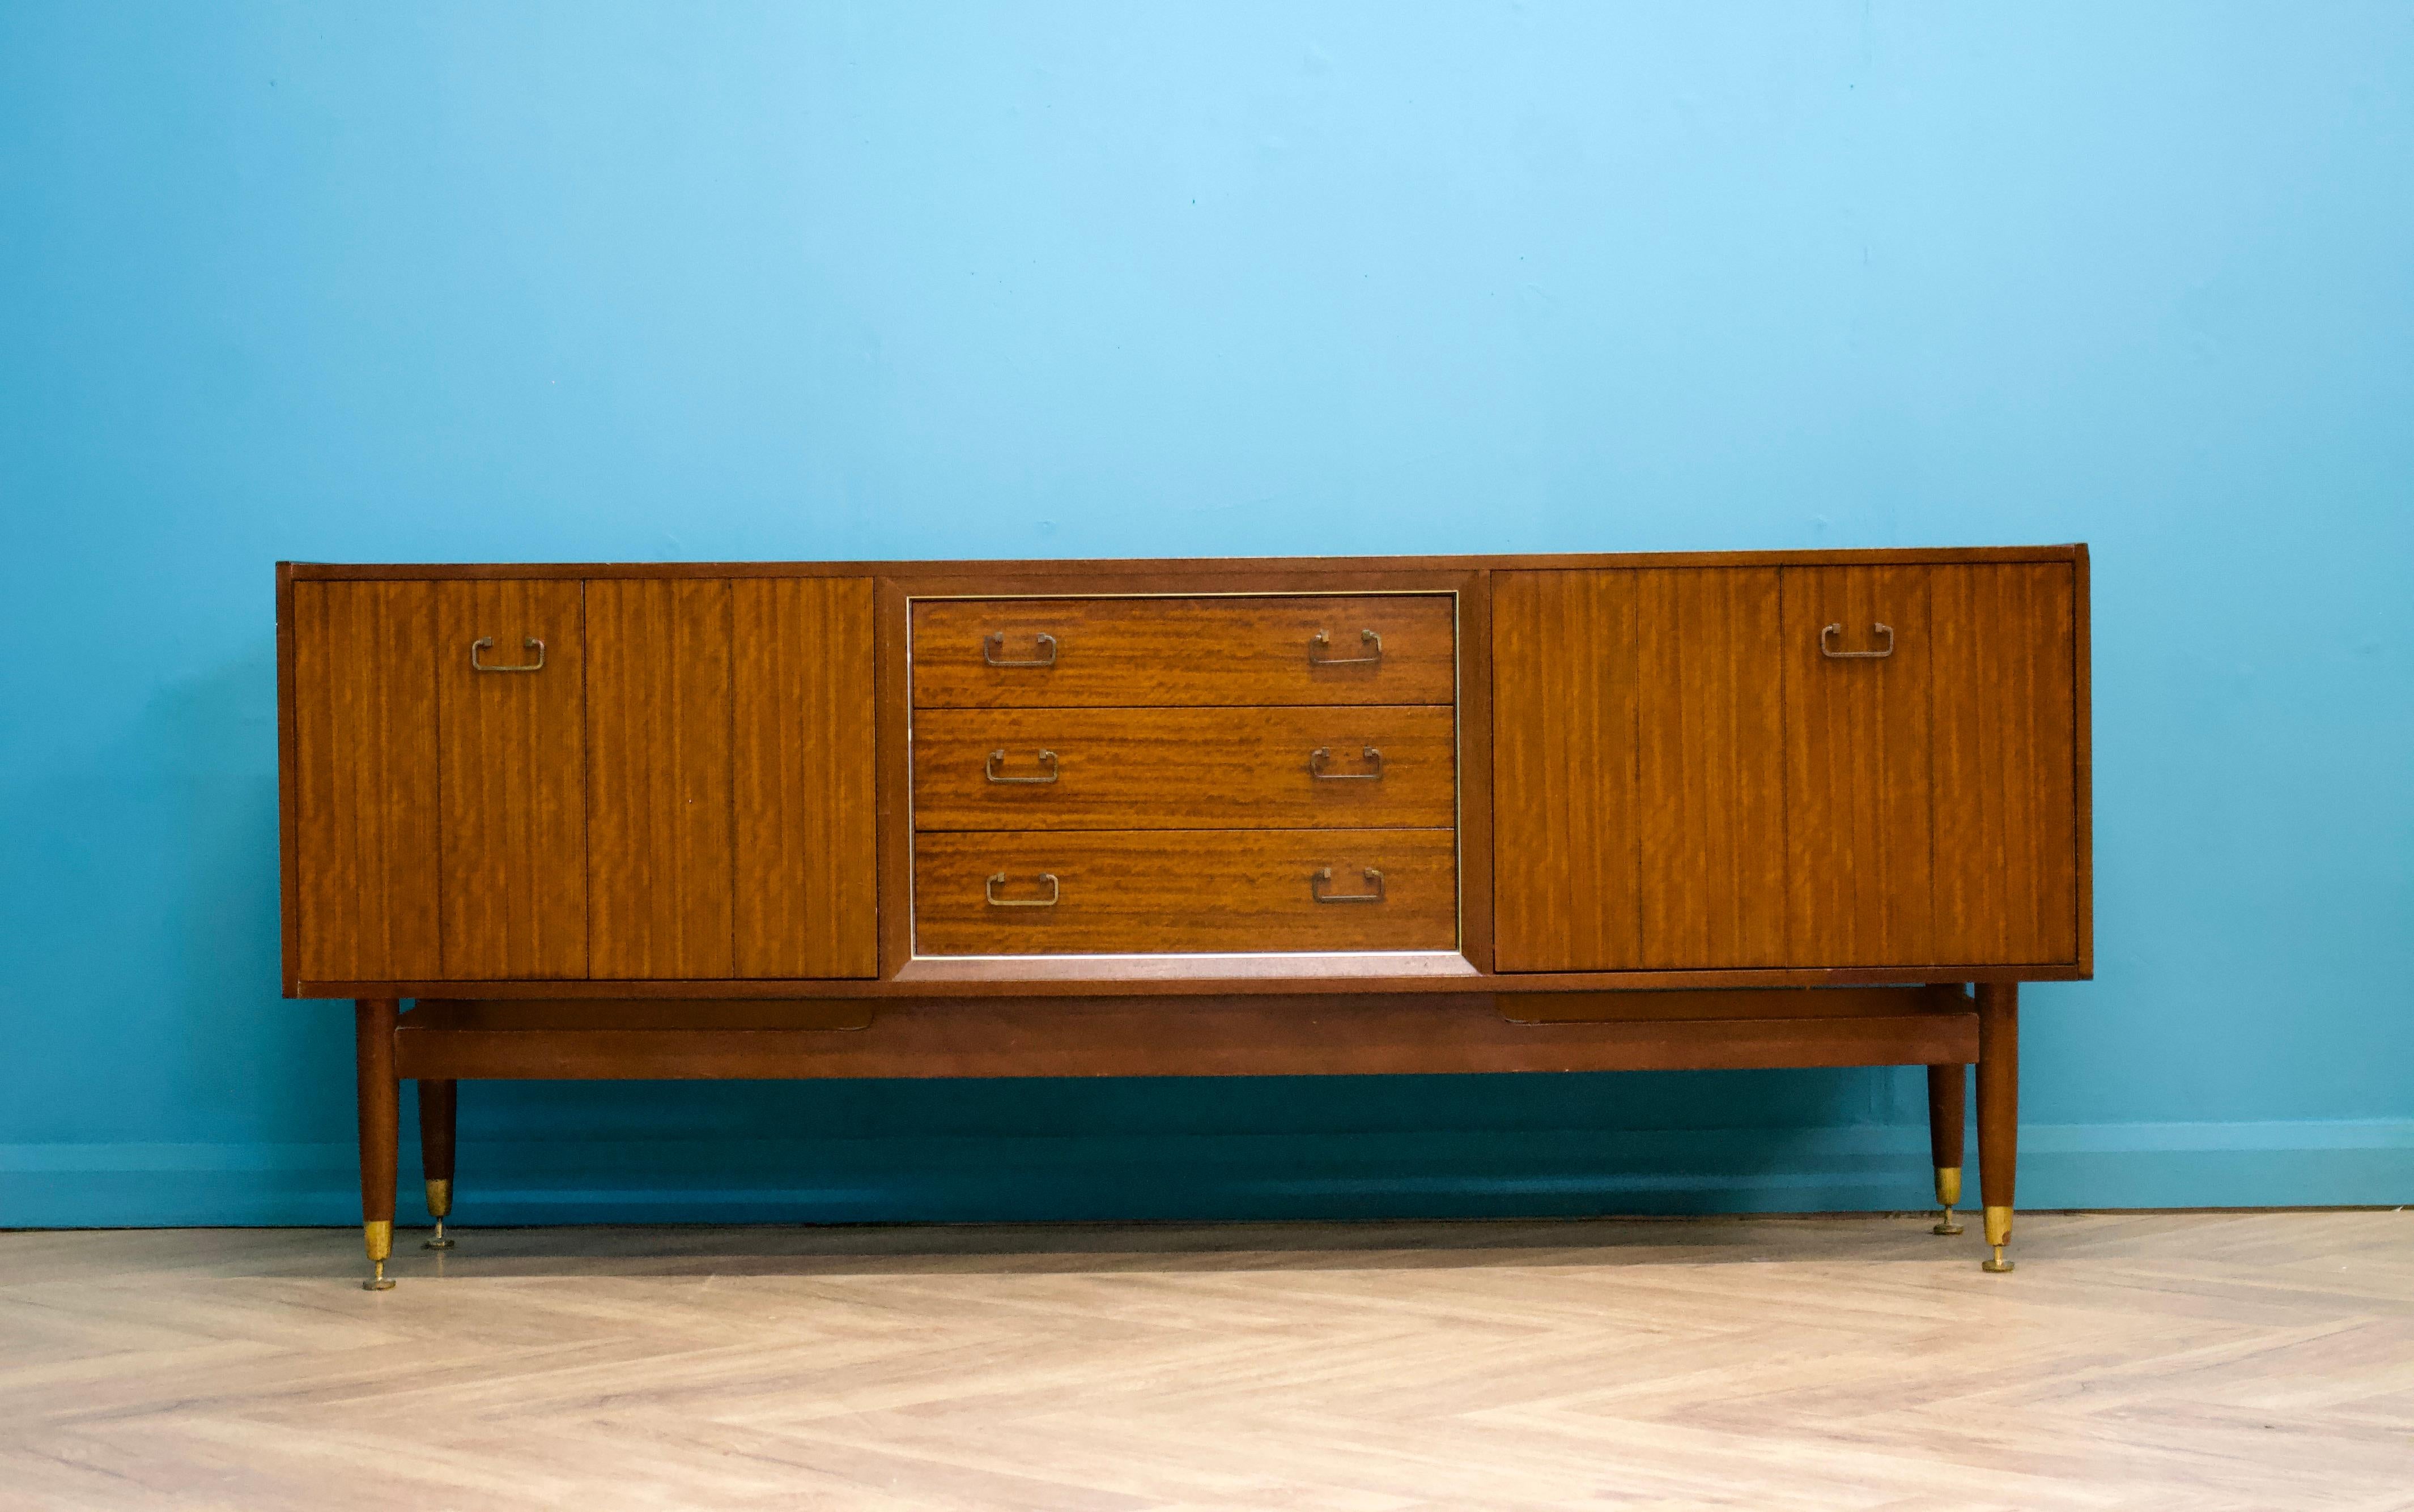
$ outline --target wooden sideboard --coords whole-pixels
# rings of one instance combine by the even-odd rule
[[[288,996],[356,1000],[365,1232],[376,1285],[391,1251],[399,1080],[417,1080],[433,1238],[450,1208],[456,1081],[483,1077],[850,1077],[1352,1074],[1878,1065],[1927,1066],[1940,1233],[1958,1233],[1966,1066],[1975,1065],[1988,1267],[2007,1268],[2016,1142],[2018,984],[2091,975],[2087,552],[2064,547],[1896,551],[1156,561],[277,567],[284,975]]]

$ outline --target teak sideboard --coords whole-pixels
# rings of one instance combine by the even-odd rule
[[[1987,1267],[2008,1269],[2016,1145],[2018,984],[2091,975],[2088,556],[2064,547],[1603,556],[932,563],[277,566],[284,974],[288,996],[356,999],[363,1207],[372,1286],[389,1283],[400,1079],[417,1080],[433,1245],[450,1208],[456,1082],[464,1078],[1214,1075],[1925,1065],[1941,1233],[1958,1233],[1966,1067],[1975,1064]]]

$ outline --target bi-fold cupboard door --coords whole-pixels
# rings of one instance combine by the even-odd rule
[[[592,579],[299,582],[291,589],[298,976],[307,981],[868,977],[874,970],[872,586],[862,579]]]
[[[2078,956],[2075,583],[2070,563],[1883,567],[1712,568],[1510,572],[1494,575],[1496,967],[1508,971],[2062,964]]]

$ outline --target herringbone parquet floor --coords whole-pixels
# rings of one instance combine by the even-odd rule
[[[470,1230],[442,1265],[398,1233],[399,1288],[365,1294],[350,1231],[0,1233],[0,1506],[246,1508],[813,1508],[1083,1512],[1295,1509],[2128,1509],[2380,1511],[2414,1507],[2414,1213],[2368,1212],[2021,1217],[2012,1276],[1982,1275],[1974,1236],[1930,1238],[1924,1218],[1067,1228]]]

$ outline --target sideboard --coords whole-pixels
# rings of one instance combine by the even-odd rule
[[[1214,1075],[1924,1065],[1941,1234],[1959,1233],[1966,1081],[1974,1064],[1987,1268],[2007,1270],[2016,1164],[2018,984],[2092,974],[2087,554],[2084,546],[1973,549],[1445,557],[785,564],[277,565],[283,979],[288,997],[354,999],[366,1285],[389,1285],[400,1080],[417,1081],[432,1246],[447,1244],[459,1079]]]

